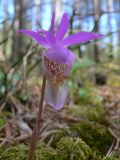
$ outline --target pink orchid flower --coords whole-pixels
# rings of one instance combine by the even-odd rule
[[[57,30],[56,34],[54,30],[55,26],[55,14],[53,14],[51,22],[50,30],[49,31],[43,30],[36,31],[28,30],[19,30],[17,31],[23,33],[26,35],[31,37],[46,49],[43,54],[42,59],[42,69],[45,76],[47,80],[47,83],[45,91],[45,101],[55,109],[57,110],[61,109],[65,102],[67,95],[67,80],[66,80],[69,75],[70,71],[75,60],[75,56],[73,52],[66,47],[68,47],[74,45],[103,37],[101,34],[99,34],[88,32],[79,32],[64,38],[65,35],[69,27],[69,20],[67,14],[65,13],[62,17],[62,19],[57,29]]]

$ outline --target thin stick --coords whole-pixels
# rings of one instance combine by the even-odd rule
[[[38,137],[40,132],[39,132],[42,125],[43,120],[42,119],[43,107],[44,95],[45,91],[46,79],[44,75],[43,80],[41,94],[40,103],[39,107],[38,116],[36,120],[36,121],[32,135],[30,147],[28,156],[28,160],[32,160],[35,148],[37,143]]]

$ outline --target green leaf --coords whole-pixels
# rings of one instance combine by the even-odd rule
[[[2,81],[3,80],[5,75],[4,76],[4,72],[0,70],[0,81]]]
[[[94,64],[95,63],[91,60],[86,58],[82,59],[80,59],[78,63],[78,61],[74,63],[73,67],[72,68],[71,75],[74,75],[77,71],[78,70],[83,69],[88,67],[92,67]]]
[[[78,97],[83,98],[87,97],[88,96],[88,92],[85,88],[81,88],[78,92]]]
[[[4,124],[4,122],[3,118],[0,118],[0,126],[1,128]]]

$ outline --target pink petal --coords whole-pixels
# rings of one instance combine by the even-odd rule
[[[56,110],[60,110],[63,106],[65,102],[67,95],[67,90],[66,83],[62,85],[58,86],[53,84],[51,80],[48,80],[47,83],[45,91],[45,101],[50,105]]]
[[[53,35],[54,33],[55,21],[55,13],[53,13],[51,22],[50,31]]]
[[[49,58],[50,59],[57,62],[62,63],[66,63],[73,64],[74,60],[75,60],[75,56],[73,52],[68,49],[61,46],[56,46],[54,47],[49,49],[43,53],[43,54]]]
[[[29,30],[19,30],[16,32],[20,32],[25,34],[26,35],[31,37],[40,44],[44,47],[47,48],[49,48],[49,45],[46,40],[44,36],[41,35],[37,32]]]
[[[80,43],[84,43],[88,41],[96,39],[101,38],[104,36],[102,35],[90,32],[79,32],[77,33],[76,33],[66,38],[62,41],[62,45],[66,47],[73,45],[79,44]]]
[[[67,14],[65,13],[62,18],[60,25],[58,26],[58,30],[56,34],[56,40],[61,40],[63,38],[67,31],[69,26],[69,22]]]
[[[44,34],[45,38],[46,38],[47,42],[51,48],[52,47],[55,45],[55,39],[53,35],[50,31],[46,31],[42,29],[37,32],[40,33]]]

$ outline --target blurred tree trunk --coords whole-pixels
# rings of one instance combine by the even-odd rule
[[[94,0],[94,30],[95,32],[99,32],[99,24],[100,10],[99,0]],[[100,62],[99,53],[98,43],[96,42],[94,46],[94,56],[95,62],[99,63]]]
[[[41,0],[35,0],[35,22],[36,26],[38,29],[41,28],[40,18],[41,12],[40,14],[41,10]]]
[[[117,27],[119,31],[118,34],[118,41],[120,45],[120,17],[119,19],[120,15],[120,13],[119,11],[119,16],[117,18],[117,22],[116,20],[117,24]],[[117,1],[118,10],[120,11],[120,4],[120,0]]]
[[[3,30],[2,35],[3,33],[3,39],[8,39],[8,28],[9,30],[8,23],[9,14],[8,9],[8,0],[5,0],[4,3],[4,10],[5,8],[4,15],[4,20],[5,20],[3,24]],[[6,61],[7,59],[6,47],[6,43],[3,43],[3,45],[2,50],[4,51],[2,51],[4,56],[5,56]]]
[[[52,13],[55,12],[56,4],[56,0],[52,0]]]
[[[20,29],[24,29],[25,25],[24,24],[25,20],[22,18],[25,18],[25,11],[26,13],[25,9],[26,5],[25,7],[25,1],[23,0],[15,0],[14,2],[15,14],[15,18],[13,22],[14,23],[13,26],[13,43],[12,47],[13,55],[13,61],[15,61],[24,54],[22,50],[23,48],[24,43],[23,40],[23,36],[22,38],[21,34],[17,33],[16,31]]]
[[[90,10],[89,8],[90,4],[90,2],[91,1],[87,0],[86,9],[87,10],[87,14],[89,14]],[[88,26],[87,24],[87,30],[89,30],[89,17],[87,17],[87,22]]]
[[[55,11],[56,9],[56,19],[60,18],[61,16],[61,11],[62,7],[61,9],[62,5],[62,2],[59,0],[57,0],[55,5],[56,7]]]
[[[88,13],[86,14],[94,13],[94,7],[93,0],[87,0],[87,11]],[[92,46],[90,42],[86,47],[87,47],[87,53],[89,58],[92,59],[93,59],[93,55],[94,57],[93,53],[93,49],[91,49]],[[89,21],[89,15],[87,19],[88,19],[88,31],[91,31],[90,27],[91,23],[90,19]],[[93,19],[93,16],[92,17]]]
[[[112,19],[112,15],[111,15],[113,11],[113,0],[109,0],[108,2],[107,0],[107,8],[110,13],[108,15],[108,20],[109,32],[112,32],[112,22],[111,24]],[[113,41],[112,34],[110,37],[110,42],[111,46],[110,47],[110,51],[114,50],[113,49],[112,45]]]
[[[79,19],[78,30],[81,30],[81,23],[82,25],[81,16],[82,2],[82,0],[76,0],[76,7],[75,5],[76,11],[79,16],[78,19],[79,17],[78,21]],[[78,51],[78,55],[81,59],[83,57],[82,50],[81,51],[81,46],[79,44]]]

